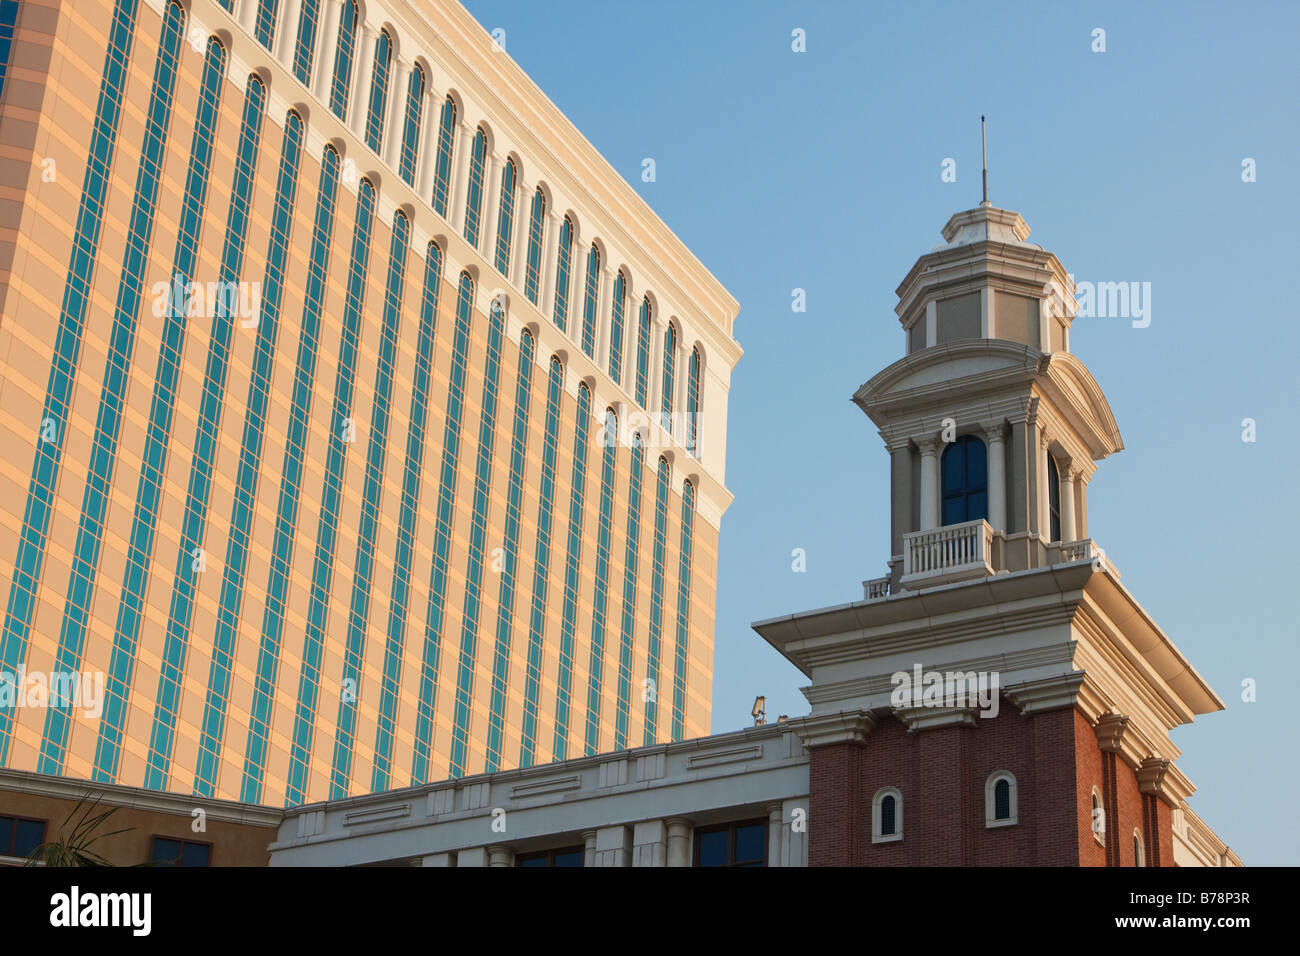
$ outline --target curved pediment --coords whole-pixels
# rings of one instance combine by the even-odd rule
[[[1094,461],[1123,450],[1124,446],[1114,415],[1098,383],[1080,360],[1069,352],[1056,352],[1048,356],[1045,371],[1040,377],[1040,384],[1045,394],[1072,419],[1078,434],[1087,438]]]
[[[884,369],[859,388],[853,399],[871,416],[873,408],[889,405],[901,400],[923,402],[929,393],[936,393],[962,387],[966,383],[992,383],[1008,380],[1028,381],[1034,375],[1042,354],[1032,347],[1011,341],[983,338],[962,340],[913,352]]]

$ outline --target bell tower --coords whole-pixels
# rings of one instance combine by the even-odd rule
[[[1124,447],[1104,394],[1084,365],[1069,352],[1070,329],[1076,310],[1073,282],[1056,256],[1028,239],[1030,229],[1020,214],[985,203],[952,216],[942,230],[943,243],[918,259],[897,289],[896,313],[904,332],[905,355],[862,386],[853,398],[878,428],[891,457],[891,530],[889,575],[866,583],[868,596],[984,575],[1043,567],[1062,558],[1099,557],[1088,537],[1086,493],[1097,462]]]

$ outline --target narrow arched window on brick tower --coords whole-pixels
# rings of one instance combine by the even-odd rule
[[[894,842],[901,840],[903,835],[903,798],[900,791],[892,786],[877,790],[872,801],[872,843]]]
[[[1006,771],[996,771],[986,779],[985,792],[986,826],[991,828],[1015,825],[1018,821],[1018,798],[1016,781],[1014,775]]]
[[[1146,867],[1143,838],[1136,828],[1133,833],[1134,851],[1134,865],[1138,867]]]

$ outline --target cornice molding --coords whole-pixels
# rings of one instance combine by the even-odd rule
[[[814,715],[786,722],[795,730],[804,746],[809,749],[816,747],[842,743],[863,744],[867,735],[878,725],[879,719],[871,712],[859,711]]]
[[[1084,671],[1073,671],[1054,677],[1024,682],[1005,687],[1002,692],[1020,711],[1023,716],[1030,716],[1034,714],[1078,705],[1086,675]]]
[[[909,733],[955,726],[966,727],[977,727],[980,721],[978,708],[949,706],[938,707],[914,706],[912,707],[896,707],[892,709],[893,715],[907,726]]]
[[[1136,768],[1140,792],[1146,794],[1154,794],[1169,806],[1176,809],[1182,806],[1184,802],[1195,790],[1189,779],[1174,765],[1173,761],[1155,756],[1149,756]]]

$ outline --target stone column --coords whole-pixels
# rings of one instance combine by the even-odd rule
[[[482,199],[482,209],[480,219],[480,248],[484,257],[495,267],[495,245],[497,236],[503,162],[497,154],[491,154],[485,172],[485,180]]]
[[[260,7],[260,0],[243,0],[243,4],[238,19],[241,26],[249,35],[254,35],[255,31],[258,11]]]
[[[1080,541],[1089,537],[1087,514],[1087,495],[1088,477],[1080,474],[1077,490],[1076,507],[1076,518],[1078,526],[1077,534]]]
[[[313,64],[314,72],[312,90],[317,99],[323,101],[328,109],[334,68],[334,61],[337,53],[338,35],[343,0],[322,0],[316,30],[316,46]]]
[[[614,272],[606,262],[602,260],[597,312],[597,328],[594,361],[602,371],[608,370],[608,359],[613,310],[613,290]]]
[[[993,529],[1004,533],[1008,530],[1006,520],[1006,488],[1004,430],[1002,421],[983,425],[987,440],[987,473],[988,519]]]
[[[1038,488],[1038,509],[1040,536],[1045,544],[1051,540],[1050,512],[1050,491],[1047,460],[1049,451],[1050,440],[1044,430],[1040,429],[1038,433],[1037,458]]]
[[[692,824],[687,820],[678,818],[666,820],[668,830],[667,841],[667,867],[688,867],[692,866],[691,853]]]
[[[641,821],[634,825],[633,846],[633,858],[632,865],[638,867],[662,867],[667,865],[667,831],[663,820]]]
[[[282,0],[277,19],[277,35],[273,43],[274,56],[285,69],[292,72],[294,55],[299,26],[301,0]]]
[[[595,866],[612,867],[628,867],[632,865],[632,834],[630,828],[621,825],[602,828],[596,831]]]
[[[921,530],[926,531],[939,527],[940,515],[940,495],[938,459],[938,439],[932,436],[927,436],[916,440],[921,456],[920,506]]]
[[[560,224],[560,217],[551,209],[545,213],[543,252],[539,265],[541,297],[539,307],[544,317],[551,322],[554,318],[554,307],[556,264],[556,254]]]
[[[891,458],[891,512],[890,559],[903,554],[903,538],[905,534],[915,531],[911,524],[912,463],[909,439],[904,438],[886,442]],[[891,587],[897,577],[891,574]]]
[[[373,78],[378,31],[369,25],[362,25],[356,37],[357,47],[354,57],[354,66],[351,101],[347,121],[348,126],[355,135],[364,142]]]
[[[1061,468],[1060,481],[1060,491],[1061,539],[1063,543],[1078,540],[1078,533],[1076,519],[1074,484],[1079,472],[1072,466],[1068,464]]]
[[[596,865],[595,861],[596,855],[596,830],[587,830],[582,833],[584,844],[584,867],[592,867]]]
[[[413,65],[397,60],[395,53],[392,57],[389,81],[390,85],[383,130],[385,135],[381,138],[382,155],[387,166],[400,174],[401,148],[405,127],[405,114],[406,96]]]
[[[768,836],[767,867],[778,867],[783,865],[782,860],[783,812],[781,803],[769,804],[768,811]]]
[[[493,846],[488,848],[488,867],[512,867],[514,864],[514,852],[509,846]]]
[[[667,430],[663,415],[663,375],[664,341],[668,323],[661,314],[657,314],[652,323],[648,379],[648,398],[649,408],[655,410],[651,417]]]
[[[466,191],[471,154],[473,149],[474,130],[462,116],[457,123],[456,143],[453,154],[453,172],[450,183],[447,208],[447,218],[457,233],[463,235],[466,203]]]
[[[516,183],[516,201],[510,255],[509,270],[511,282],[518,288],[522,290],[524,286],[527,263],[528,231],[531,218],[533,198],[537,188],[528,189],[521,181]]]
[[[438,136],[445,97],[436,97],[431,86],[426,91],[422,133],[417,146],[417,191],[425,202],[431,202],[433,179],[437,166]]]

